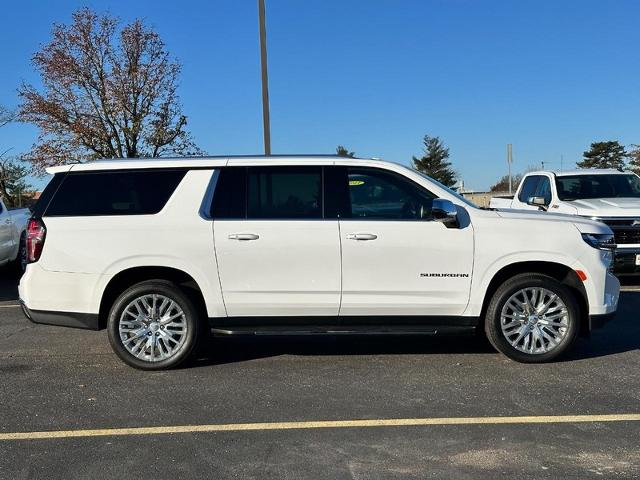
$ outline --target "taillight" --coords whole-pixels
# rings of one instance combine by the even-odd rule
[[[38,261],[41,255],[46,235],[46,227],[42,220],[40,219],[31,218],[27,224],[26,241],[27,263],[33,263]]]

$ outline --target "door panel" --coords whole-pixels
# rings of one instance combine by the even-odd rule
[[[345,220],[340,222],[342,246],[342,261],[343,290],[340,315],[459,315],[465,310],[469,297],[473,260],[473,234],[471,226],[462,229],[446,228],[443,224],[432,221],[369,221]],[[376,236],[371,240],[350,239],[353,234]]]
[[[0,202],[0,264],[6,261],[13,250],[13,226],[8,211],[4,209]]]
[[[337,221],[305,221],[215,220],[214,225],[214,238],[220,278],[225,305],[229,316],[257,316],[338,315],[340,296],[340,245]],[[237,237],[252,238],[244,240]]]
[[[342,294],[340,315],[460,315],[468,303],[473,262],[473,230],[469,223],[462,228],[450,228],[432,219],[431,212],[434,195],[423,187],[398,174],[380,169],[348,167],[341,181],[338,174],[334,179],[340,183],[335,190],[348,189],[342,196],[347,204],[339,211],[342,252]]]
[[[270,167],[226,168],[221,172],[213,199],[214,237],[220,282],[228,316],[271,316],[338,315],[341,287],[340,268],[340,243],[337,219],[323,220],[323,168],[319,166],[274,166]]]

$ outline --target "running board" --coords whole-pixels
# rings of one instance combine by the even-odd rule
[[[235,335],[278,336],[323,335],[446,335],[469,334],[475,333],[476,328],[472,326],[421,326],[415,325],[375,326],[298,326],[286,325],[288,326],[249,326],[215,327],[211,329],[213,335]]]

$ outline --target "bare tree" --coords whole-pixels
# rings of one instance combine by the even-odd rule
[[[171,58],[158,34],[138,19],[119,29],[119,20],[107,14],[98,15],[86,7],[74,12],[72,23],[68,25],[58,24],[54,25],[51,41],[32,57],[33,65],[40,74],[43,85],[42,92],[31,85],[23,84],[18,91],[22,101],[18,111],[20,120],[36,124],[40,130],[38,140],[25,157],[32,162],[37,173],[41,173],[48,166],[63,163],[87,161],[100,158],[151,157],[170,155],[188,155],[201,153],[186,130],[187,118],[183,115],[177,92],[178,78],[181,68],[179,63]]]
[[[14,120],[15,116],[15,112],[1,105],[0,106],[0,127],[4,126]]]

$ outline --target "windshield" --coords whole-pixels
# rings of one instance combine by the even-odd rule
[[[565,201],[569,201],[583,199],[606,198],[619,198],[623,197],[632,198],[640,198],[640,177],[633,174],[599,174],[597,175],[573,175],[556,177],[556,186],[559,199]]]
[[[474,208],[478,208],[478,206],[460,194],[436,180],[421,172],[412,168],[411,170],[417,173],[421,176],[434,183],[467,205]]]

